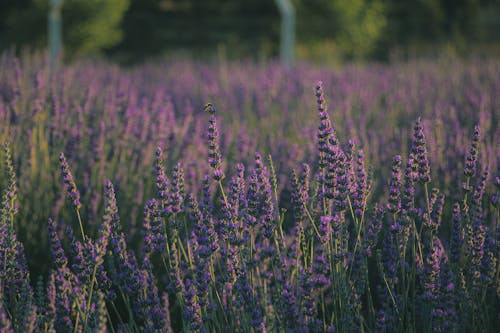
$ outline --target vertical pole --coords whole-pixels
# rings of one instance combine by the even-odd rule
[[[54,71],[57,67],[59,62],[62,55],[62,22],[61,11],[63,0],[51,0],[51,7],[48,14],[48,38],[50,61],[50,69]]]
[[[294,60],[294,50],[295,28],[295,11],[291,0],[275,0],[277,6],[280,12],[281,18],[281,25],[280,48],[280,56],[282,64],[286,66],[292,65]]]

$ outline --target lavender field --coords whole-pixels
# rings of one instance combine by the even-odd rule
[[[0,332],[495,332],[500,325],[500,61],[491,59],[467,60],[443,59],[386,65],[354,65],[333,69],[304,65],[288,70],[275,64],[170,62],[145,64],[127,69],[99,61],[78,62],[50,73],[44,57],[0,55],[0,142],[5,142],[2,154],[5,172],[1,173],[0,251]]]

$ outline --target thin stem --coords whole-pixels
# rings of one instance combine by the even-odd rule
[[[87,327],[88,323],[88,319],[90,315],[90,309],[92,298],[94,286],[96,281],[95,280],[98,264],[96,263],[94,266],[91,283],[90,288],[89,297],[86,308],[85,314],[85,318],[83,332],[86,332]]]
[[[73,332],[76,333],[78,330],[78,325],[79,321],[80,311],[77,311],[77,315],[76,316],[74,328]],[[85,332],[85,331],[86,330],[82,331]]]
[[[219,188],[225,204],[226,208],[229,208],[229,206],[227,198],[224,190],[222,185],[222,181],[220,180],[219,179],[218,184]]]
[[[87,239],[86,238],[84,231],[83,225],[80,213],[78,208],[75,208],[75,209],[77,216],[83,240]]]
[[[115,330],[113,326],[111,317],[109,312],[106,308],[106,313],[109,324],[108,326],[110,327],[112,333],[115,333]]]
[[[303,206],[305,210],[309,220],[311,223],[316,234],[319,240],[321,237],[316,225],[308,209],[304,202]]]

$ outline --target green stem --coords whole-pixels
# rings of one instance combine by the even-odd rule
[[[423,262],[423,254],[421,246],[420,236],[419,231],[418,233],[416,226],[414,218],[412,221],[415,235],[415,239],[417,242],[419,252],[420,256],[420,258]]]
[[[75,209],[77,216],[83,240],[85,241],[86,237],[84,231],[83,225],[80,213],[78,208],[75,208]]]
[[[218,184],[219,188],[222,196],[223,196],[223,198],[226,208],[229,208],[229,206],[227,198],[224,190],[222,185],[222,181],[220,180],[219,179]]]
[[[79,321],[80,311],[77,311],[77,315],[76,316],[74,328],[73,332],[76,333],[78,330],[78,325]],[[85,332],[85,331],[86,330],[82,331]]]
[[[321,237],[316,225],[308,209],[305,204],[303,206],[306,212],[306,214],[313,227],[314,230],[319,240]]]
[[[109,311],[108,312],[106,308],[106,313],[109,324],[108,326],[110,327],[112,333],[115,333],[115,330],[113,326],[111,317]]]
[[[85,312],[85,318],[83,332],[86,332],[87,327],[88,323],[88,319],[90,315],[90,308],[92,299],[93,291],[95,283],[95,278],[98,265],[97,262],[94,266],[91,283],[90,287],[89,296]]]

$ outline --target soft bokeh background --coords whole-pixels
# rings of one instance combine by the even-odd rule
[[[260,60],[276,57],[279,53],[280,15],[275,0],[241,0],[235,1],[205,0],[65,0],[62,8],[64,55],[66,60],[91,55],[102,55],[125,64],[141,62],[146,58],[170,55],[203,59],[212,57],[245,58]],[[385,60],[439,55],[444,53],[462,56],[491,54],[500,55],[500,0],[350,0],[293,0],[296,14],[296,38],[295,51],[297,59],[333,64],[337,64],[349,60]],[[50,0],[5,0],[0,2],[0,51],[14,47],[18,50],[26,47],[31,50],[44,48],[47,44],[47,19]]]

